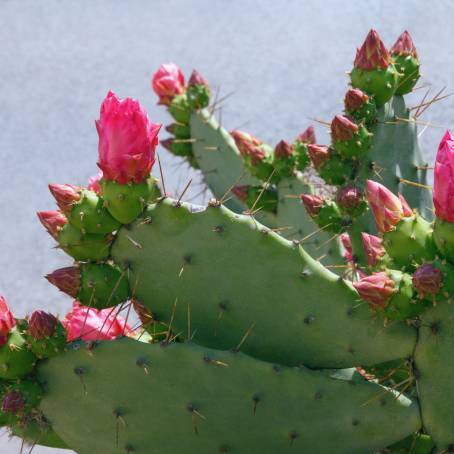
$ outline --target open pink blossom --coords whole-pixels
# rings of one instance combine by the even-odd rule
[[[111,340],[123,335],[128,335],[132,333],[132,329],[122,317],[116,315],[116,310],[111,308],[100,310],[81,305],[78,301],[74,301],[72,309],[66,316],[62,323],[67,332],[67,341],[70,342],[76,339],[81,339],[86,341],[101,340]]]
[[[155,149],[158,143],[158,135],[161,125],[150,122],[147,113],[137,100],[129,98],[121,99],[110,90],[101,106],[100,119],[96,121],[96,125],[99,137],[99,143],[98,147],[99,155],[98,165],[103,173],[103,178],[107,180],[113,180],[120,184],[126,184],[131,182],[140,183],[148,177],[155,160]]]
[[[15,320],[8,306],[4,297],[0,295],[0,346],[4,346],[7,342],[9,333],[16,324]]]
[[[414,214],[401,194],[397,196],[384,186],[371,180],[367,180],[367,199],[373,213],[378,231],[384,233],[393,230],[394,226],[398,224],[402,218],[411,216]]]
[[[88,181],[87,189],[88,188],[90,190],[95,192],[96,194],[101,195],[101,190],[100,181],[103,177],[103,173],[102,172],[98,172],[98,174],[90,177]]]
[[[167,64],[162,64],[154,74],[152,78],[152,88],[159,98],[159,104],[165,105],[169,105],[174,97],[184,92],[185,88],[185,83],[184,76],[180,68],[173,63],[165,63]]]
[[[435,163],[434,176],[433,201],[437,218],[449,222],[454,222],[454,138],[448,129],[443,137],[439,145]]]

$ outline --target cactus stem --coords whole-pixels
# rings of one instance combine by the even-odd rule
[[[255,326],[255,322],[253,322],[247,330],[240,341],[236,348],[233,349],[233,352],[239,352],[242,346],[245,342],[251,333]]]
[[[426,185],[408,180],[403,178],[399,178],[399,182],[405,184],[416,187],[429,190],[432,190],[432,186]]]

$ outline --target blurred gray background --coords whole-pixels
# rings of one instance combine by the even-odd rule
[[[329,120],[340,111],[347,82],[346,71],[350,69],[355,52],[370,28],[376,28],[389,46],[405,28],[411,32],[421,57],[424,76],[420,84],[430,84],[433,94],[446,85],[448,93],[454,79],[452,20],[454,16],[454,1],[439,1],[321,0],[141,0],[118,1],[94,0],[0,0],[0,142],[1,164],[0,224],[2,235],[0,258],[0,293],[6,296],[15,313],[22,316],[36,308],[46,308],[63,315],[70,306],[70,299],[60,294],[42,278],[45,273],[69,263],[65,255],[53,249],[54,244],[37,220],[35,212],[40,209],[53,209],[54,203],[47,190],[47,182],[84,184],[89,176],[97,172],[97,136],[94,124],[102,100],[110,88],[120,96],[138,98],[147,108],[151,119],[156,122],[170,123],[166,110],[156,106],[156,99],[150,88],[150,76],[162,62],[173,61],[181,66],[187,75],[196,67],[224,95],[233,92],[222,111],[222,123],[228,128],[241,127],[274,144],[281,138],[292,139],[315,118]],[[437,145],[445,129],[453,126],[454,100],[454,96],[431,107],[419,120],[433,123],[422,135],[427,161],[432,162]],[[187,167],[160,148],[168,190],[178,193],[193,174]],[[4,433],[0,438],[0,454],[20,453],[20,442]],[[422,89],[409,97],[409,105],[416,105],[426,90]],[[328,136],[323,126],[317,125],[319,142],[328,141]],[[202,188],[194,184],[185,198],[193,198]],[[64,452],[36,447],[33,454]]]

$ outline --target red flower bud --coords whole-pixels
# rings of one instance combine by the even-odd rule
[[[377,310],[381,310],[385,308],[392,296],[396,290],[394,281],[384,272],[377,272],[369,276],[363,277],[359,282],[353,282],[353,285],[358,292],[362,299],[368,302],[371,308]]]
[[[391,61],[391,57],[383,42],[377,32],[372,29],[369,32],[361,48],[357,50],[356,57],[354,63],[354,67],[368,71],[379,69],[386,69],[389,65]]]
[[[306,210],[311,217],[313,217],[317,215],[323,207],[325,204],[325,202],[323,198],[315,195],[303,194],[302,193],[300,197],[304,205]]]
[[[334,141],[347,141],[352,139],[355,133],[357,133],[359,128],[358,125],[351,121],[350,119],[343,115],[336,115],[333,120],[331,124],[331,134]]]
[[[304,131],[298,136],[297,140],[307,144],[314,144],[316,143],[315,130],[313,126],[311,125]]]
[[[358,188],[352,185],[348,185],[338,190],[337,196],[337,202],[339,206],[343,209],[348,212],[354,211],[363,201],[363,195],[362,191]]]
[[[66,267],[56,270],[49,274],[45,276],[48,281],[55,286],[61,291],[74,298],[76,298],[79,292],[81,284],[81,276],[80,269],[75,266],[69,266],[71,267]]]
[[[325,162],[329,160],[330,156],[330,151],[328,147],[314,144],[308,144],[308,153],[312,163],[317,171],[322,167]]]
[[[362,232],[362,238],[363,246],[367,260],[368,266],[375,266],[384,255],[385,254],[385,250],[383,246],[383,240],[376,236]]]
[[[2,412],[16,415],[20,413],[24,408],[26,403],[22,393],[16,390],[14,390],[7,393],[4,397],[2,403]]]
[[[237,185],[232,188],[231,192],[240,200],[244,202],[246,202],[246,201],[248,197],[249,185]]]
[[[293,153],[293,147],[287,141],[283,140],[281,140],[276,146],[274,151],[275,155],[278,159],[285,159],[290,157]]]
[[[59,211],[42,211],[37,213],[39,219],[42,224],[53,238],[58,239],[58,234],[61,229],[68,223],[67,218]]]
[[[36,310],[38,311],[34,311],[30,318],[29,323],[29,331],[31,335],[34,339],[39,340],[47,338],[52,336],[55,332],[58,322],[57,318],[53,315],[45,312],[41,310]]]
[[[80,192],[81,188],[70,184],[49,184],[49,189],[52,194],[56,200],[57,205],[62,212],[67,215],[72,211],[73,205],[79,201],[81,197]]]
[[[201,85],[206,87],[209,88],[209,86],[208,82],[198,71],[194,69],[192,73],[188,82],[188,86],[192,86]]]
[[[369,96],[361,90],[356,88],[352,88],[347,91],[345,96],[344,103],[347,111],[354,111],[358,109],[368,102]]]
[[[414,273],[412,279],[413,286],[421,297],[423,298],[427,295],[435,296],[439,291],[441,287],[443,279],[443,275],[440,269],[431,264],[427,263],[418,267]]]
[[[341,242],[345,250],[344,255],[344,257],[348,263],[354,263],[353,256],[353,252],[352,245],[350,237],[347,233],[341,233],[340,238]]]
[[[408,31],[404,31],[398,38],[392,47],[390,51],[391,54],[396,55],[411,56],[415,58],[419,58],[417,53],[416,48],[410,35]]]
[[[249,157],[253,166],[259,164],[266,156],[266,152],[259,147],[263,143],[253,136],[247,133],[236,130],[230,132],[242,156]]]

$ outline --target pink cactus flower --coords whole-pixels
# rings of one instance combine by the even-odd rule
[[[347,141],[352,139],[355,133],[357,133],[359,128],[358,125],[353,122],[347,117],[343,115],[336,115],[332,121],[331,126],[331,134],[334,141]]]
[[[329,148],[325,146],[313,144],[309,144],[307,148],[308,149],[308,153],[312,163],[316,170],[318,170],[322,167],[325,162],[329,160],[331,154]]]
[[[402,218],[414,215],[402,195],[396,196],[384,186],[371,180],[367,180],[367,198],[375,219],[377,230],[382,233],[390,231],[399,223]]]
[[[292,145],[290,145],[287,141],[283,140],[281,140],[276,146],[274,151],[275,155],[278,159],[285,159],[291,157],[294,151]]]
[[[81,196],[80,192],[81,188],[70,184],[49,184],[49,189],[52,194],[56,200],[57,205],[62,212],[67,215],[70,213],[75,203],[76,203],[80,200]]]
[[[391,57],[379,35],[376,31],[372,29],[369,32],[361,48],[357,49],[356,57],[353,65],[357,68],[369,71],[377,69],[386,69],[389,65],[391,61]]]
[[[79,267],[75,266],[69,266],[56,270],[49,274],[45,276],[48,281],[55,286],[61,291],[76,299],[80,289],[81,281],[81,275]]]
[[[345,251],[343,255],[345,259],[348,263],[354,263],[353,256],[353,252],[352,245],[350,237],[347,233],[343,233],[340,235],[340,239]]]
[[[358,109],[368,102],[369,96],[361,90],[356,88],[352,88],[347,91],[344,101],[345,106],[348,111],[354,111]]]
[[[0,295],[0,347],[7,343],[9,333],[16,324],[15,320],[8,306],[4,297]]]
[[[423,298],[428,295],[435,296],[440,290],[442,283],[443,279],[443,275],[440,269],[429,263],[427,263],[418,267],[412,276],[412,280],[413,286],[416,290],[419,296]]]
[[[390,50],[391,55],[396,55],[411,56],[418,59],[418,55],[413,41],[408,31],[404,31],[398,38]]]
[[[253,166],[260,164],[266,156],[266,152],[259,147],[263,144],[260,140],[249,134],[238,130],[234,130],[229,133],[234,139],[236,145],[242,156],[249,157]]]
[[[42,224],[53,238],[58,239],[58,235],[60,231],[67,223],[67,219],[64,214],[59,211],[42,211],[37,213],[39,219]]]
[[[88,183],[87,188],[90,190],[95,192],[96,194],[101,195],[101,188],[100,181],[103,177],[103,173],[102,172],[98,172],[98,174],[90,177],[88,181]]]
[[[454,222],[454,138],[448,129],[443,137],[439,145],[435,165],[434,183],[433,194],[433,200],[435,208],[435,215],[440,219],[449,222]]]
[[[310,126],[298,136],[297,140],[304,143],[309,144],[314,144],[316,143],[316,139],[314,126],[310,125]]]
[[[357,282],[353,282],[353,285],[358,292],[362,299],[369,303],[370,307],[375,310],[383,310],[387,305],[392,296],[396,291],[394,281],[384,272],[378,272],[371,275],[363,277]]]
[[[316,216],[318,214],[325,204],[325,200],[321,197],[315,195],[305,194],[301,194],[300,197],[303,203],[308,214],[312,217]]]
[[[107,180],[113,180],[120,184],[126,184],[131,182],[140,183],[149,177],[151,169],[155,161],[155,149],[158,143],[158,135],[161,125],[150,122],[146,112],[139,102],[130,98],[121,99],[110,91],[103,102],[100,111],[100,119],[96,121],[96,125],[99,137],[99,143],[98,147],[99,155],[98,165],[103,173],[103,178]]]
[[[180,68],[173,63],[169,63],[165,64],[162,64],[154,74],[152,78],[152,88],[159,98],[158,104],[165,105],[169,105],[174,97],[184,92],[185,90],[185,83],[184,76]]]
[[[29,331],[31,335],[34,339],[41,340],[53,336],[55,332],[58,322],[57,318],[53,315],[45,312],[41,310],[38,310],[33,312],[30,318],[29,323]]]
[[[75,301],[71,310],[66,316],[62,323],[67,332],[67,341],[70,342],[76,339],[81,339],[86,341],[103,340],[111,340],[123,335],[128,335],[132,334],[132,329],[122,317],[116,315],[115,310],[109,309],[99,310],[81,305],[78,301]]]
[[[368,265],[372,267],[376,265],[385,254],[385,250],[383,246],[383,240],[375,235],[368,234],[363,232],[362,234],[362,241]]]

